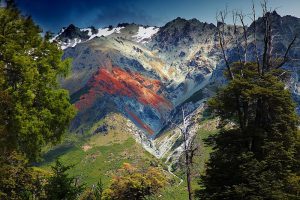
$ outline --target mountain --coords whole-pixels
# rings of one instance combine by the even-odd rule
[[[180,18],[176,18],[162,27],[153,27],[124,23],[114,27],[98,28],[93,27],[87,28],[79,28],[72,24],[61,30],[61,32],[51,40],[58,44],[64,51],[64,58],[73,58],[72,71],[68,77],[61,81],[62,86],[70,91],[72,101],[78,109],[78,113],[70,128],[71,132],[84,135],[88,132],[92,134],[99,134],[104,127],[95,127],[99,121],[112,113],[118,113],[131,121],[138,129],[134,131],[136,140],[140,142],[144,148],[157,157],[165,157],[168,161],[172,156],[178,159],[183,150],[179,132],[175,125],[182,126],[181,108],[184,107],[189,120],[188,127],[190,138],[198,131],[198,116],[205,108],[205,100],[214,93],[215,89],[226,82],[223,75],[224,65],[217,35],[218,26],[224,26],[225,36],[228,41],[228,48],[226,52],[230,61],[239,61],[238,52],[240,46],[235,43],[234,37],[243,38],[242,26],[235,28],[231,25],[221,24],[216,25],[201,22],[196,19],[187,20]],[[280,17],[277,12],[269,13],[272,20],[273,47],[272,51],[273,55],[283,55],[291,40],[300,30],[300,19],[292,16]],[[292,72],[287,85],[291,90],[296,101],[300,102],[300,91],[298,74],[300,41],[298,39],[288,55],[294,59],[283,67]],[[256,22],[258,29],[257,37],[258,41],[258,52],[262,54],[264,22],[260,17]],[[253,23],[248,27],[249,33],[248,60],[254,60],[254,44]]]

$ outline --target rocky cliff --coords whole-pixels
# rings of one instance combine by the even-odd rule
[[[77,133],[83,133],[99,120],[111,112],[121,113],[133,122],[145,135],[144,141],[155,138],[161,134],[171,122],[180,123],[180,107],[187,104],[189,108],[187,114],[193,113],[201,106],[204,99],[212,95],[216,87],[226,82],[223,75],[224,66],[217,36],[217,27],[213,24],[203,23],[195,19],[189,20],[178,18],[161,27],[151,27],[124,23],[117,26],[97,29],[93,27],[87,28],[79,28],[73,25],[62,29],[60,33],[51,40],[64,48],[64,58],[73,58],[73,62],[71,75],[62,81],[62,85],[70,91],[72,103],[78,108],[79,112],[72,124],[71,131]],[[272,54],[279,57],[283,55],[294,35],[298,34],[300,30],[300,19],[290,16],[280,17],[277,12],[270,13],[272,21]],[[293,59],[284,66],[291,73],[290,80],[286,83],[293,93],[295,100],[299,100],[300,94],[298,75],[300,41],[298,39],[288,55]],[[224,25],[228,42],[227,54],[230,61],[239,61],[238,52],[242,45],[235,42],[234,37],[242,38],[242,27],[235,28],[231,25]],[[256,22],[258,28],[257,33],[259,55],[263,53],[263,32],[264,24],[261,17]],[[248,60],[254,60],[253,25],[249,25],[249,31]]]

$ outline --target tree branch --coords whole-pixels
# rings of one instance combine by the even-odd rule
[[[230,79],[233,80],[234,78],[234,76],[231,70],[229,62],[226,55],[226,49],[225,34],[225,21],[227,14],[227,10],[223,11],[220,11],[217,15],[216,17],[217,21],[222,23],[221,26],[223,27],[216,27],[218,28],[219,42],[221,49],[223,57],[223,58],[225,62],[226,67],[229,74]]]
[[[297,35],[295,35],[293,39],[288,46],[288,47],[285,53],[283,60],[276,68],[277,69],[281,67],[289,60],[288,55],[289,52],[295,42],[297,38]]]

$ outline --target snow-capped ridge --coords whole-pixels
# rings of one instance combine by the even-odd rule
[[[53,42],[57,42],[63,50],[70,47],[74,47],[80,43],[86,42],[95,38],[100,37],[107,37],[114,34],[123,34],[119,37],[125,36],[125,38],[132,38],[133,41],[144,44],[149,42],[154,35],[161,29],[155,26],[148,26],[140,25],[132,23],[120,23],[115,27],[111,26],[99,28],[97,29],[93,27],[83,28],[79,28],[72,24],[67,27],[65,27],[55,36],[49,41]],[[122,32],[123,28],[126,31]]]
[[[63,28],[58,34],[51,39],[50,38],[50,42],[54,42],[56,41],[60,46],[63,51],[67,48],[71,47],[75,47],[77,44],[91,40],[96,37],[100,37],[104,36],[105,37],[115,33],[115,34],[119,34],[120,32],[124,27],[119,27],[121,26],[115,27],[110,27],[95,29],[94,27],[84,28],[79,28],[72,24],[67,27],[68,28]]]

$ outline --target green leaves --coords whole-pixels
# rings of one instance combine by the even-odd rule
[[[221,130],[219,134],[210,139],[209,144],[213,145],[214,151],[208,164],[206,174],[202,178],[201,184],[205,187],[199,191],[198,196],[204,199],[285,199],[298,197],[296,182],[300,170],[293,167],[298,162],[296,158],[297,154],[296,148],[298,118],[295,112],[295,105],[288,90],[285,90],[284,85],[279,78],[277,74],[282,74],[282,70],[273,70],[261,75],[257,72],[255,64],[247,63],[242,70],[239,64],[231,66],[235,73],[235,79],[229,82],[227,86],[218,92],[216,96],[209,101],[209,106],[221,120]]]
[[[138,170],[128,163],[124,163],[123,168],[119,170],[119,174],[117,176],[113,177],[111,186],[103,192],[103,199],[108,200],[113,200],[118,199],[122,200],[133,199],[140,200],[145,199],[151,195],[154,195],[158,193],[162,187],[166,185],[166,179],[164,175],[157,168],[151,167],[144,171],[140,171]]]
[[[54,166],[52,166],[52,176],[49,177],[47,181],[48,182],[45,187],[45,192],[48,200],[70,200],[77,199],[79,195],[84,189],[83,185],[79,185],[76,178],[74,177],[70,177],[66,172],[74,166],[66,166],[62,164],[59,160],[56,160],[56,162]]]
[[[36,160],[39,156],[42,146],[48,143],[55,143],[59,141],[63,133],[66,131],[71,120],[75,114],[75,110],[69,101],[69,95],[67,91],[59,88],[58,79],[63,76],[66,76],[70,68],[70,60],[62,61],[63,52],[59,49],[57,45],[49,42],[48,38],[42,38],[40,33],[41,31],[39,27],[35,25],[31,18],[22,16],[16,8],[0,8],[0,100],[1,104],[0,115],[1,122],[0,129],[0,151],[14,150],[23,151],[30,160]]]
[[[12,199],[16,200],[31,199],[42,199],[45,193],[41,192],[43,185],[42,181],[40,177],[44,177],[45,175],[44,173],[36,171],[32,168],[28,167],[28,162],[24,156],[18,153],[14,152],[10,152],[9,154],[1,154],[0,159],[0,199]]]

